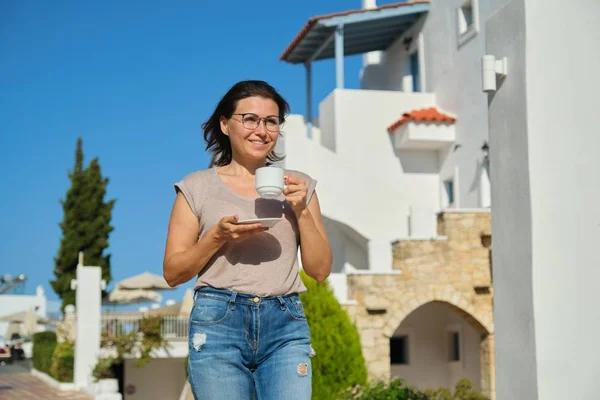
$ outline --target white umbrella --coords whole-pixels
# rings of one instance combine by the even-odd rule
[[[120,304],[124,305],[129,304],[134,304],[148,302],[162,302],[162,296],[158,293],[151,290],[140,289],[124,290],[117,286],[114,290],[109,293],[108,298],[106,303],[111,304]]]
[[[171,290],[176,288],[170,287],[166,281],[162,276],[148,272],[145,272],[140,274],[120,281],[115,284],[116,289],[117,288],[129,290],[139,289],[154,290]]]

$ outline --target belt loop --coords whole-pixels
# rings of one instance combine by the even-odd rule
[[[229,301],[230,306],[231,304],[231,309],[234,310],[235,310],[235,301],[237,296],[237,292],[233,291],[231,291],[231,295]]]
[[[282,296],[277,296],[278,301],[279,300],[281,308],[281,310],[285,310],[285,301]]]

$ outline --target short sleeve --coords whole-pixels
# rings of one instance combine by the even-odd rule
[[[307,197],[306,204],[308,205],[316,188],[317,182],[318,181],[307,174],[299,171],[291,170],[286,170],[286,173],[288,173],[297,177],[305,181],[307,186]]]
[[[193,173],[186,176],[181,180],[174,184],[174,189],[176,193],[181,192],[186,200],[192,211],[198,218],[199,214],[199,204],[196,193],[198,193],[198,178],[197,174]]]

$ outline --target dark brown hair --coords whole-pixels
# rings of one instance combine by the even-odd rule
[[[285,117],[289,114],[290,108],[288,102],[270,85],[266,81],[252,80],[237,82],[223,97],[217,105],[213,113],[202,125],[202,129],[204,133],[204,138],[207,144],[206,148],[212,155],[213,165],[222,166],[229,164],[232,159],[232,151],[229,137],[222,132],[220,124],[220,117],[231,118],[237,106],[239,101],[245,98],[257,96],[273,100],[278,106],[281,123],[285,122]],[[267,165],[282,160],[283,156],[277,155],[273,150],[267,157]]]

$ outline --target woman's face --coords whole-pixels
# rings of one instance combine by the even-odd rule
[[[240,157],[251,160],[264,160],[270,152],[274,149],[280,131],[279,109],[277,103],[271,99],[260,97],[249,97],[239,101],[237,106],[233,114],[229,120],[221,116],[221,129],[230,139],[234,159]]]

